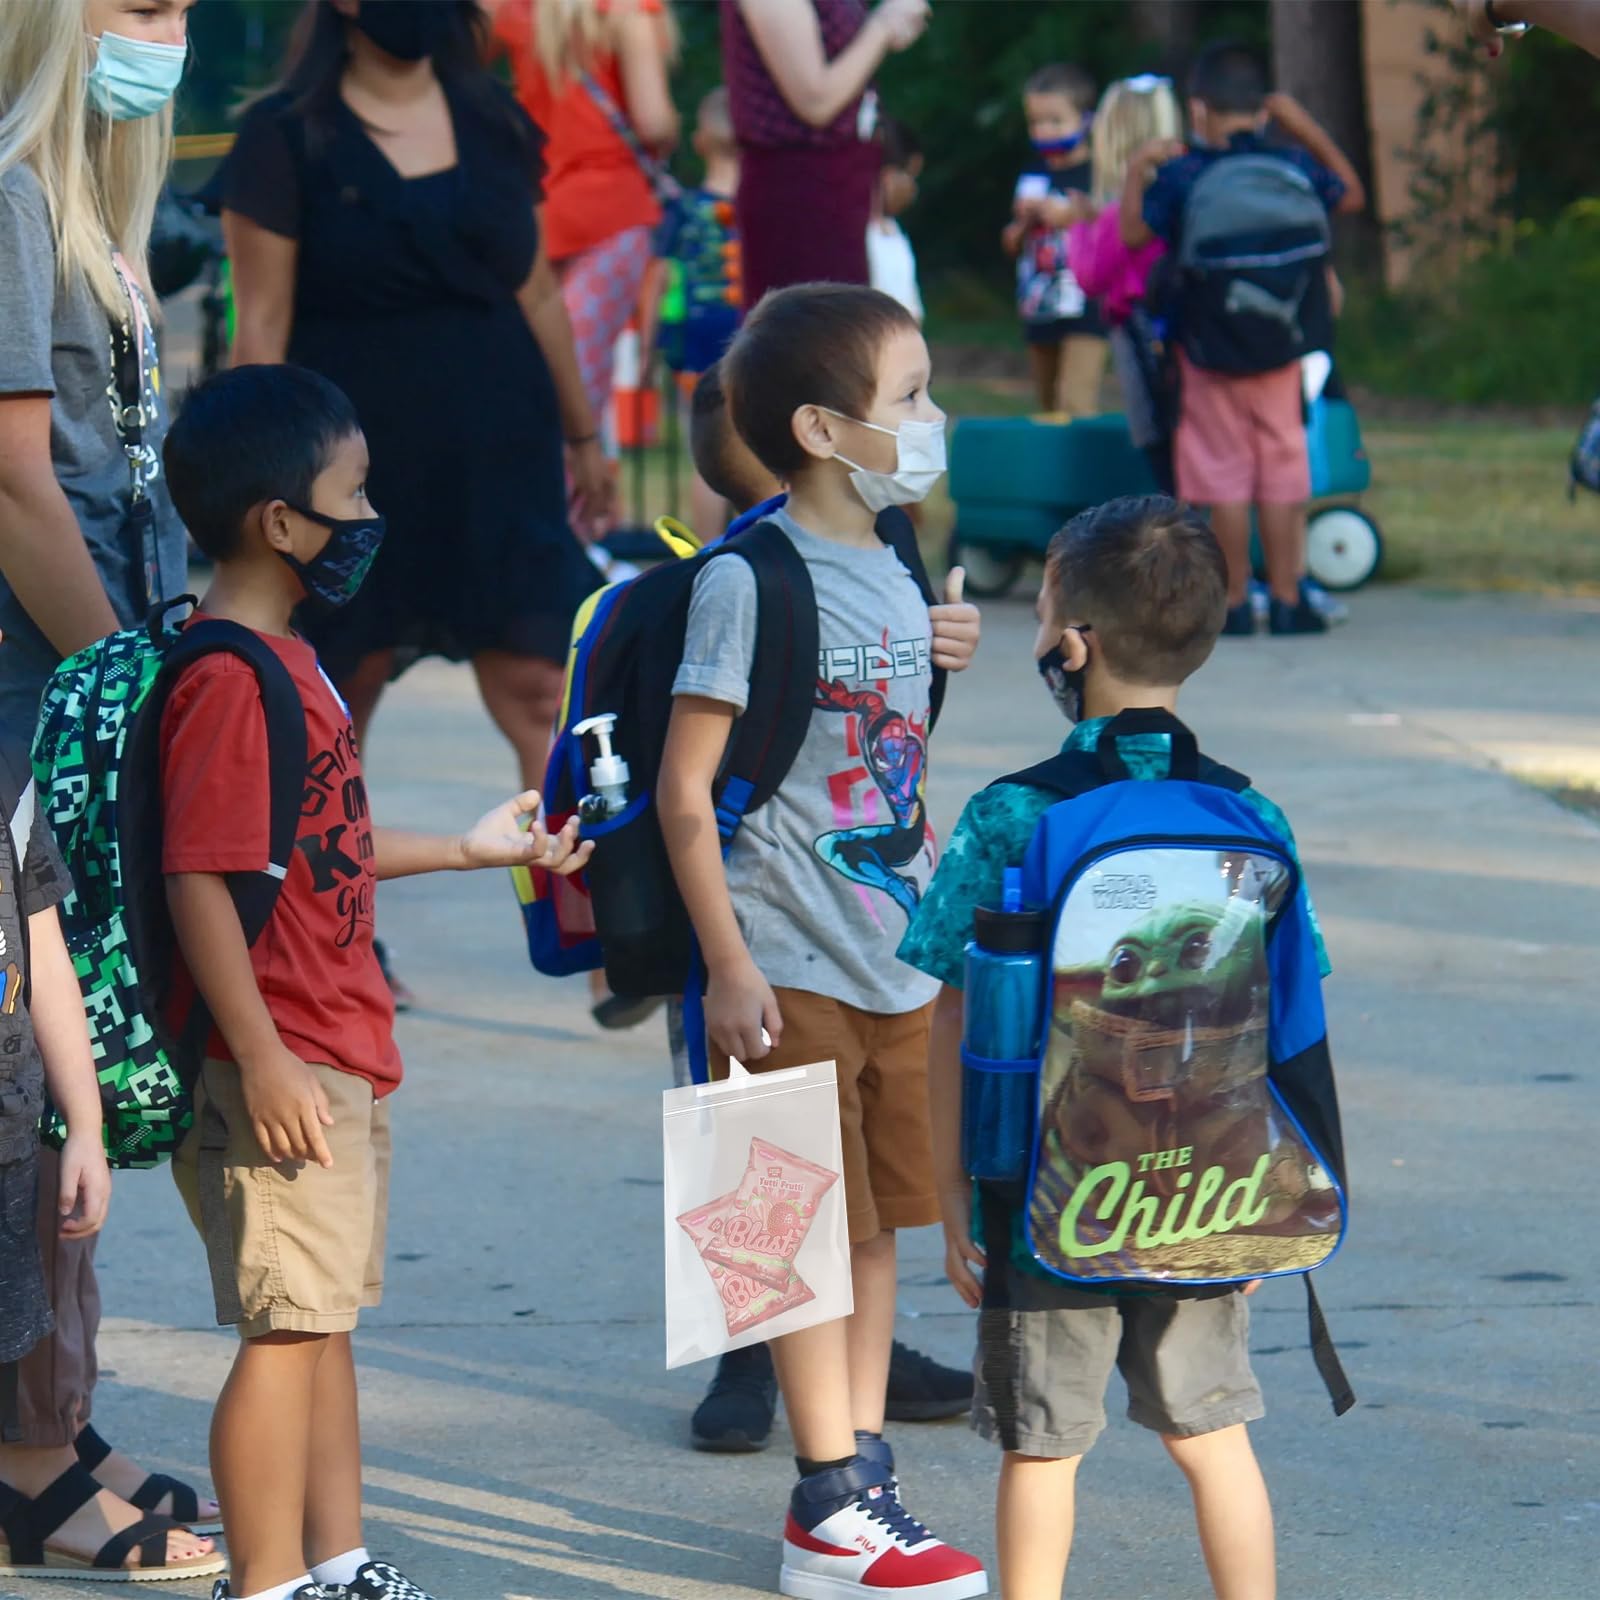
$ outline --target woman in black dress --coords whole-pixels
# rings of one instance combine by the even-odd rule
[[[483,18],[475,0],[307,0],[281,87],[248,110],[224,177],[224,220],[237,300],[236,363],[291,360],[325,374],[353,399],[371,447],[371,499],[388,517],[389,535],[366,585],[349,608],[315,626],[319,652],[349,701],[362,740],[384,684],[408,661],[429,653],[472,662],[485,706],[515,750],[525,788],[541,785],[573,616],[600,577],[568,523],[568,470],[581,539],[603,533],[613,489],[584,392],[561,294],[540,242],[541,135],[482,65]]]

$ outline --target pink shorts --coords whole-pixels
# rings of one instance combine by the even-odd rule
[[[1180,353],[1182,384],[1181,415],[1176,437],[1176,483],[1180,498],[1201,506],[1241,504],[1300,504],[1310,498],[1310,470],[1302,406],[1301,371],[1298,362],[1264,374],[1240,376],[1215,373],[1198,368]]]

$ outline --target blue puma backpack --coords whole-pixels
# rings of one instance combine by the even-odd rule
[[[1243,796],[1250,780],[1201,757],[1192,734],[1167,713],[1134,711],[1108,723],[1096,751],[1069,752],[1011,779],[1062,795],[1038,824],[1023,866],[1024,900],[1047,911],[1032,1155],[1022,1206],[1029,1250],[1046,1272],[1079,1285],[1159,1286],[1176,1292],[1312,1271],[1336,1254],[1348,1225],[1344,1156],[1310,907],[1293,849]],[[1172,743],[1171,777],[1162,781],[1133,781],[1122,762],[1117,740],[1138,733],[1165,733]],[[1312,1353],[1339,1415],[1355,1403],[1306,1275]]]

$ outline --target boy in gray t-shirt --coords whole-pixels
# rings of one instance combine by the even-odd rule
[[[755,582],[743,561],[710,562],[695,584],[657,802],[670,856],[707,965],[706,1017],[714,1076],[725,1076],[730,1053],[758,1072],[829,1059],[837,1062],[856,1313],[771,1343],[795,1444],[800,1477],[789,1506],[780,1588],[785,1594],[965,1600],[988,1589],[980,1562],[936,1539],[901,1506],[892,1455],[882,1435],[896,1291],[895,1230],[938,1221],[927,1107],[928,1010],[936,985],[898,962],[895,951],[931,874],[936,852],[924,805],[932,670],[964,668],[977,644],[977,610],[959,602],[930,609],[915,581],[874,530],[878,511],[921,499],[944,470],[944,418],[928,396],[929,355],[914,319],[893,299],[862,287],[817,284],[771,294],[753,313],[720,365],[734,420],[757,459],[790,489],[787,504],[771,514],[808,565],[820,623],[816,697],[805,745],[774,799],[745,818],[724,865],[711,796],[734,721],[747,706],[757,627]]]

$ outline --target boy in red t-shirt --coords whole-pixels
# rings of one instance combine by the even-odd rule
[[[521,794],[453,840],[373,827],[348,711],[290,620],[301,602],[337,607],[355,593],[377,554],[385,525],[366,498],[367,447],[349,400],[323,377],[290,366],[243,366],[214,378],[193,394],[165,442],[166,473],[177,510],[216,571],[201,612],[250,627],[277,653],[301,693],[307,733],[306,777],[298,843],[268,927],[248,947],[228,887],[229,874],[263,871],[269,861],[268,738],[254,671],[229,655],[206,656],[180,676],[162,716],[163,867],[182,960],[216,1022],[195,1094],[195,1126],[174,1162],[174,1176],[208,1250],[220,1324],[236,1324],[243,1340],[212,1423],[212,1463],[232,1564],[232,1586],[220,1579],[214,1600],[420,1599],[421,1591],[362,1547],[360,1441],[350,1330],[381,1294],[389,1156],[387,1096],[402,1074],[392,1030],[393,1004],[373,951],[374,892],[378,879],[442,870],[535,863],[566,873],[581,867],[592,847],[578,846],[574,827],[551,838],[536,821],[538,794]]]

